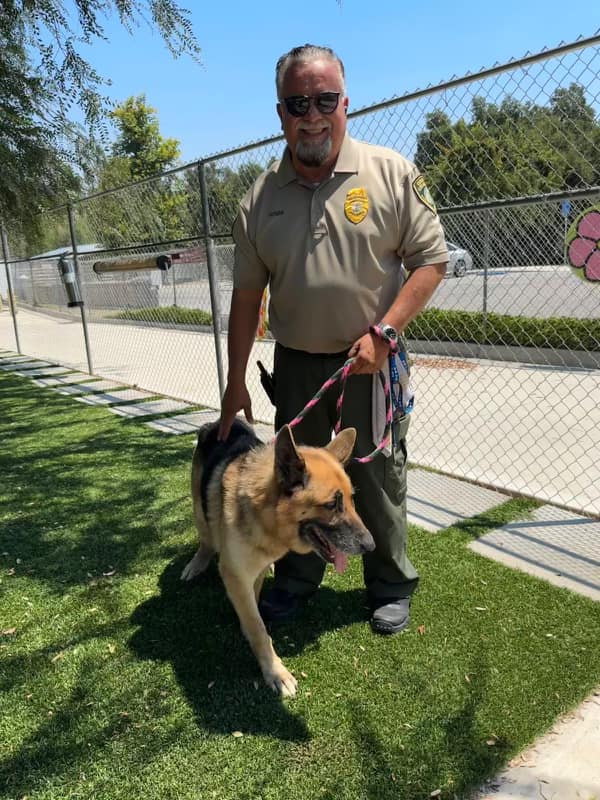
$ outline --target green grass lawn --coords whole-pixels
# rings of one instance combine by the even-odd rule
[[[101,408],[87,407],[4,372],[0,377],[0,790],[1,798],[125,800],[291,800],[426,799],[439,788],[442,798],[462,798],[600,682],[600,605],[478,557],[466,548],[471,537],[533,506],[515,499],[485,517],[435,536],[413,527],[409,551],[422,576],[408,631],[383,639],[369,632],[358,559],[342,577],[331,572],[299,621],[273,631],[276,648],[300,680],[298,698],[282,701],[264,686],[214,568],[194,586],[180,584],[178,574],[195,549],[188,478],[193,437],[158,434],[137,421],[120,419]]]

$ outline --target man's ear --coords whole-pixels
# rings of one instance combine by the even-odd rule
[[[348,461],[352,453],[356,439],[356,428],[346,428],[339,433],[325,448],[329,452],[343,464]]]
[[[306,470],[304,460],[298,452],[289,425],[284,425],[277,435],[275,443],[275,472],[279,486],[284,494],[291,495],[295,491],[302,488],[306,485]]]

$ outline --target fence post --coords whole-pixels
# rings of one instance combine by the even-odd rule
[[[79,271],[77,248],[72,208],[71,203],[68,203],[67,208],[71,245],[76,276],[76,280],[78,280],[81,286]],[[84,302],[81,302],[80,309],[84,338],[86,353],[89,374],[93,374],[93,370],[86,315],[84,307]]]
[[[31,261],[28,261],[29,270],[30,276],[29,274],[30,282],[30,291],[31,295],[30,299],[31,305],[35,308],[37,304],[36,301],[35,280],[32,263]]]
[[[199,162],[198,167],[199,182],[202,206],[202,215],[204,234],[204,239],[206,250],[208,275],[213,323],[213,328],[218,379],[220,396],[223,396],[225,389],[221,343],[221,319],[217,277],[215,270],[214,248],[210,230],[210,216],[204,162]]]
[[[482,324],[484,336],[485,337],[487,326],[488,296],[488,275],[490,256],[490,220],[491,212],[489,208],[484,212],[485,216],[484,253],[483,297],[482,300]]]
[[[14,303],[14,297],[12,285],[12,280],[8,261],[9,259],[9,251],[6,233],[3,227],[0,228],[0,233],[7,283],[7,288],[10,308],[13,321],[14,332],[17,350],[18,353],[21,354],[21,350],[16,317],[16,311]]]
[[[176,309],[177,306],[177,300],[176,281],[175,264],[173,261],[171,264],[171,275],[173,291],[173,304]]]

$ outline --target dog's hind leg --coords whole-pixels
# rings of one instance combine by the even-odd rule
[[[215,552],[212,547],[202,542],[193,557],[186,566],[182,572],[180,580],[189,581],[206,570]]]
[[[294,676],[287,670],[274,650],[271,639],[259,614],[254,592],[255,583],[258,579],[246,572],[242,575],[226,563],[226,559],[221,558],[219,569],[229,598],[239,618],[242,630],[250,645],[259,663],[265,681],[270,688],[284,696],[292,696],[296,694],[297,682]],[[261,567],[260,574],[265,570]]]

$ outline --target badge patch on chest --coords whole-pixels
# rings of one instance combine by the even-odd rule
[[[367,194],[365,188],[356,188],[348,191],[344,202],[344,213],[348,220],[355,224],[359,223],[367,216],[369,205]]]
[[[432,196],[427,186],[424,177],[420,175],[413,181],[412,185],[416,195],[421,202],[435,214],[437,214],[437,210]]]

